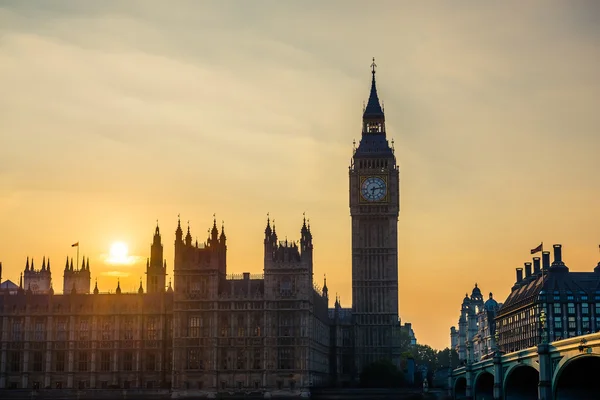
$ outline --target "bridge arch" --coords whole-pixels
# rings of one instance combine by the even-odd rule
[[[538,394],[539,372],[537,368],[528,364],[517,364],[508,369],[504,381],[504,389],[503,391],[505,400],[538,400]]]
[[[464,376],[460,376],[462,377],[457,378],[454,385],[454,398],[455,400],[459,400],[466,399],[466,392],[467,384],[466,377]]]
[[[596,354],[588,354],[584,353],[563,360],[558,364],[552,381],[555,400],[566,400],[575,399],[575,400],[596,398],[600,392],[600,380],[598,380],[598,372],[600,369],[600,355]]]
[[[494,375],[489,372],[484,370],[477,375],[474,380],[473,391],[473,396],[474,400],[480,400],[493,399]]]

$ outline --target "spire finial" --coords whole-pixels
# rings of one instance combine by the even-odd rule
[[[372,60],[372,64],[369,66],[371,67],[373,76],[374,76],[376,72],[376,68],[377,66],[375,62],[375,58],[373,56]]]

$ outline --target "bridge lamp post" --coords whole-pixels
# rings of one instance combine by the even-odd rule
[[[546,318],[547,320],[546,314],[544,309],[542,309],[540,313],[540,315],[539,319],[541,324],[542,332],[542,343],[546,343],[547,342],[546,331]]]

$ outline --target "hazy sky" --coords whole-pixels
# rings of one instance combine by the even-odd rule
[[[593,1],[438,2],[369,1],[137,1],[0,1],[0,259],[4,267],[3,278],[17,282],[28,255],[40,268],[43,255],[52,259],[55,290],[62,291],[62,272],[66,256],[76,256],[70,245],[78,240],[102,291],[115,290],[118,271],[124,290],[136,289],[146,261],[116,268],[103,262],[113,241],[127,242],[131,254],[146,259],[157,218],[162,231],[168,267],[172,269],[174,233],[178,212],[202,243],[215,213],[225,224],[228,240],[228,271],[261,273],[265,215],[270,212],[281,238],[298,239],[304,211],[310,219],[315,243],[315,281],[327,273],[330,294],[339,293],[344,307],[351,304],[350,219],[348,201],[348,171],[353,139],[360,139],[362,105],[369,93],[371,56],[377,57],[379,94],[385,105],[389,140],[393,138],[401,171],[401,211],[399,221],[400,311],[403,321],[412,322],[419,341],[441,349],[449,344],[449,327],[456,324],[462,297],[477,282],[486,296],[492,290],[499,301],[506,299],[515,277],[514,269],[530,259],[529,250],[543,240],[548,250],[554,242],[564,244],[564,259],[571,270],[590,271],[600,259],[600,3]]]

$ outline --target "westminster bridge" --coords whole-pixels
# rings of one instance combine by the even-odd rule
[[[549,343],[543,343],[535,347],[502,355],[498,353],[492,358],[468,364],[453,371],[449,383],[449,390],[453,399],[482,400],[595,400],[600,399],[600,332]]]

